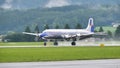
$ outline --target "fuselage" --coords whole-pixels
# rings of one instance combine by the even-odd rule
[[[91,32],[86,30],[87,29],[47,29],[42,32],[42,36],[46,36],[47,39],[53,38],[54,39],[61,39],[62,38],[75,36],[80,35],[86,35],[84,34],[88,35],[86,34],[93,34]]]

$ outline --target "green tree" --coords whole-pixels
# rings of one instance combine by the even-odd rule
[[[49,27],[47,23],[44,27],[44,31],[46,29],[49,29]]]
[[[96,30],[94,30],[94,32],[99,32]]]
[[[59,29],[59,25],[57,24],[55,27],[55,29]]]
[[[37,24],[35,28],[35,33],[39,33],[39,28]],[[39,41],[39,36],[36,36],[34,40],[37,42]]]
[[[77,23],[76,27],[74,28],[77,29],[81,29],[82,28],[81,24]]]
[[[108,36],[108,38],[112,38],[113,36],[112,37],[112,32],[108,30],[107,32]]]
[[[119,40],[120,40],[120,25],[119,25],[116,30],[115,33],[115,38]]]
[[[25,37],[23,34],[19,33],[15,33],[13,34],[9,34],[4,38],[7,39],[9,40],[7,41],[14,42],[21,42],[26,41],[24,37]]]
[[[37,24],[34,31],[36,32],[34,33],[39,33],[39,28]]]
[[[99,32],[104,32],[102,25],[99,30]]]
[[[70,29],[69,25],[67,23],[64,28],[65,29]]]
[[[30,26],[26,26],[25,31],[26,32],[31,32],[30,28],[28,27]]]
[[[34,40],[34,36],[30,35],[26,35],[25,33],[24,38],[24,40],[28,42],[30,42]],[[30,26],[26,26],[25,31],[26,32],[31,32],[30,28],[28,27]]]

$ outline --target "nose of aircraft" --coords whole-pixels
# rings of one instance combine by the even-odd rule
[[[41,33],[40,36],[40,38],[47,36],[47,33]]]

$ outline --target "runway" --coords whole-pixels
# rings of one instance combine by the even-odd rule
[[[40,47],[45,47],[43,46],[29,46],[31,45],[24,46],[20,45],[22,46],[0,46],[0,48],[34,48],[37,47],[35,48]]]
[[[59,44],[58,46],[48,45],[50,46],[37,45],[30,45],[24,46],[26,45],[22,46],[24,45],[18,46],[9,46],[11,45],[5,46],[0,46],[0,48],[36,48],[41,47],[39,48],[44,47],[58,47],[69,46],[73,46],[69,44],[64,45],[66,44]],[[77,46],[100,46],[100,44],[80,44],[78,45],[74,45]],[[106,46],[120,46],[120,44],[103,44]]]
[[[74,61],[63,61],[49,62],[28,62],[14,63],[0,63],[0,68],[120,68],[120,59],[108,59],[106,60],[88,60]]]
[[[74,46],[100,46],[100,44],[104,44],[104,46],[120,46],[120,43],[115,41],[109,42],[88,42],[76,41],[76,45]],[[17,45],[17,43],[10,43],[7,45],[0,46],[0,48],[29,48],[42,47],[56,47],[56,46],[52,45],[54,44],[47,45],[45,46],[41,44],[39,44],[41,45],[37,44],[33,45],[35,44],[31,45],[28,44],[24,45],[26,44]],[[70,41],[59,41],[57,47],[59,47],[64,46],[72,46]],[[9,46],[9,44],[10,44],[10,45]],[[12,44],[13,44],[13,45],[12,46]]]

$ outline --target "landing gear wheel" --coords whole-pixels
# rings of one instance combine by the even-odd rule
[[[47,40],[45,38],[44,42],[44,46],[48,45],[47,44]]]
[[[76,42],[74,41],[70,44],[73,46],[77,45],[76,44]]]
[[[48,43],[44,42],[44,46],[48,45],[46,44]]]

